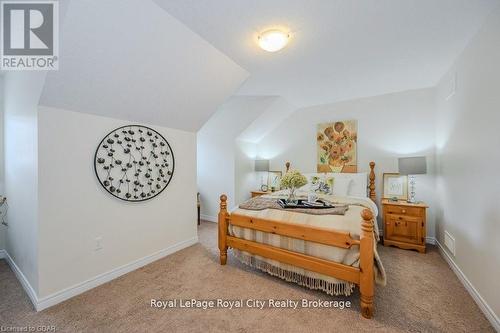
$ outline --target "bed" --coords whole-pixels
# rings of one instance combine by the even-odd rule
[[[221,266],[227,263],[227,249],[231,248],[236,258],[249,265],[273,275],[309,288],[321,290],[331,295],[350,295],[356,285],[359,286],[362,317],[372,318],[374,310],[373,304],[375,283],[385,284],[385,272],[377,252],[378,229],[375,222],[378,211],[375,202],[375,162],[370,162],[370,172],[365,176],[364,196],[342,196],[327,194],[318,194],[321,199],[335,203],[342,212],[321,213],[309,211],[305,212],[261,207],[254,208],[251,204],[260,204],[255,201],[241,205],[230,213],[227,209],[227,195],[220,195],[220,211],[218,217],[218,242]],[[280,191],[269,195],[253,199],[264,203],[274,202],[286,194]],[[338,177],[350,177],[345,174],[339,174]],[[307,194],[299,191],[298,196]],[[286,170],[291,166],[287,163]]]

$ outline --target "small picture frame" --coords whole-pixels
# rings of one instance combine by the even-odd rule
[[[408,194],[408,181],[407,176],[400,175],[397,173],[383,173],[383,199],[390,199],[407,200]]]
[[[269,188],[272,192],[280,190],[280,183],[282,175],[282,172],[280,171],[269,171],[268,176],[268,190]]]

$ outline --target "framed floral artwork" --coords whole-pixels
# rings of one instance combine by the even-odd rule
[[[268,176],[268,189],[269,189],[274,192],[275,191],[280,190],[280,185],[282,174],[282,172],[280,171],[269,171]]]
[[[399,200],[407,200],[408,192],[408,187],[407,189],[408,183],[407,176],[403,176],[396,173],[383,173],[383,198],[391,199],[396,198]]]
[[[317,142],[317,172],[321,173],[324,172],[329,173],[334,172],[353,173],[357,172],[357,120],[347,120],[328,123],[323,123],[318,125],[316,138]]]

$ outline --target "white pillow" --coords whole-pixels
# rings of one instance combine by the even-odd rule
[[[363,197],[367,197],[367,177],[368,177],[367,173],[329,173],[328,176],[332,175],[335,179],[334,187],[338,179],[350,179],[352,182],[349,189],[348,195],[351,196]]]
[[[332,194],[336,196],[346,196],[350,195],[350,188],[352,183],[352,179],[340,177],[334,177],[333,193]]]

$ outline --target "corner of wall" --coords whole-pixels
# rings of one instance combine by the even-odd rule
[[[498,150],[487,150],[480,148],[484,142],[490,142],[498,140],[497,125],[500,119],[496,110],[500,104],[497,88],[500,84],[500,67],[497,60],[500,56],[500,45],[498,41],[500,34],[500,4],[488,17],[479,31],[469,42],[465,48],[439,82],[436,91],[437,126],[436,131],[436,154],[437,158],[436,173],[436,192],[439,197],[436,215],[436,237],[440,252],[496,330],[500,332],[500,300],[495,296],[496,284],[490,277],[497,276],[500,272],[497,265],[484,265],[484,262],[494,262],[498,257],[498,248],[495,236],[500,230],[498,224],[492,223],[500,218],[500,211],[497,203],[498,189],[488,176],[496,173],[496,167],[500,161]],[[447,232],[453,237],[444,237]],[[454,250],[449,252],[447,245]],[[480,159],[481,163],[472,162]]]

